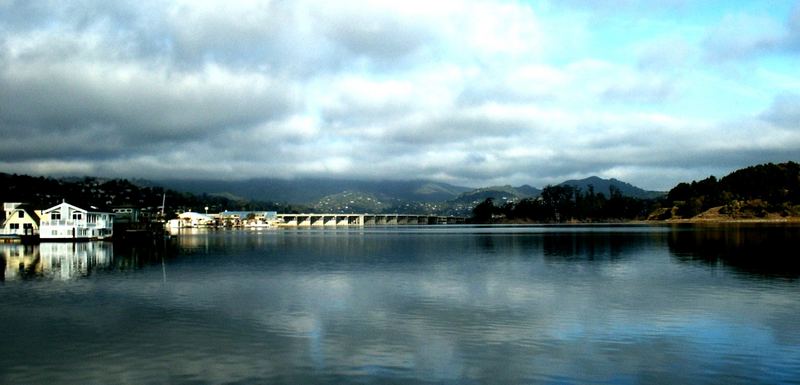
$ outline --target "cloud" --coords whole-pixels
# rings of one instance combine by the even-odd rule
[[[787,45],[792,51],[796,52],[800,51],[800,3],[797,3],[794,8],[788,22],[788,36],[786,40]]]
[[[761,118],[778,126],[789,130],[796,131],[800,130],[800,94],[792,94],[789,93],[776,96],[770,108],[761,115]]]
[[[770,108],[771,93],[741,85],[742,95],[759,94],[757,98],[728,94],[717,74],[697,65],[704,50],[731,58],[787,47],[797,28],[797,10],[786,26],[757,16],[734,14],[715,27],[701,46],[680,34],[658,29],[669,22],[653,23],[653,15],[670,18],[670,10],[688,6],[679,1],[568,2],[549,5],[494,1],[378,2],[259,1],[85,2],[0,2],[0,167],[5,171],[45,174],[83,174],[159,178],[179,177],[226,178],[311,176],[388,179],[428,178],[473,186],[508,183],[542,185],[567,177],[597,175],[650,183],[644,187],[665,188],[674,182],[650,177],[661,170],[673,179],[680,170],[716,171],[796,154],[797,133],[791,129],[794,97],[778,98]],[[615,6],[643,16],[638,24],[658,32],[643,37],[608,34],[622,19],[607,11]],[[705,114],[728,99],[731,105],[751,105],[763,115],[732,111],[726,122]],[[775,71],[776,78],[797,78],[796,74]],[[604,14],[602,18],[584,17],[587,10]]]
[[[655,1],[641,0],[562,0],[560,3],[572,6],[586,8],[602,12],[636,11],[640,12],[650,10],[681,10],[687,6],[687,0],[659,0]]]
[[[781,21],[766,15],[743,13],[736,13],[728,14],[715,26],[708,31],[704,40],[704,45],[709,60],[724,61],[747,59],[767,54],[790,54],[797,53],[800,49],[800,5],[798,3],[785,21]]]
[[[637,49],[637,64],[639,68],[645,71],[668,72],[673,72],[677,70],[682,70],[691,65],[700,54],[700,50],[685,39],[681,37],[669,36],[648,41]]]
[[[783,26],[771,18],[746,14],[728,15],[715,27],[706,36],[704,44],[711,59],[716,60],[726,60],[747,58],[754,55],[772,52],[779,49],[785,44],[786,34]]]

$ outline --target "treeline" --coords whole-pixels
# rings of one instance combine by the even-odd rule
[[[800,164],[791,161],[786,163],[757,165],[735,171],[721,179],[711,176],[703,180],[677,184],[663,199],[640,199],[624,196],[616,189],[612,189],[608,197],[601,193],[596,193],[591,186],[585,191],[568,186],[546,186],[538,198],[532,198],[497,206],[490,197],[474,208],[472,221],[476,223],[525,222],[553,223],[574,221],[591,222],[644,219],[657,220],[692,218],[712,208],[720,207],[719,215],[731,218],[763,218],[770,214],[785,216],[800,216]]]
[[[749,167],[735,171],[719,180],[714,175],[702,180],[679,184],[669,191],[667,198],[673,208],[672,212],[664,211],[660,217],[665,218],[676,216],[690,218],[711,208],[722,206],[720,213],[733,217],[745,218],[752,217],[763,217],[770,213],[775,213],[785,216],[793,216],[800,215],[800,167],[795,161],[777,164],[771,163]]]
[[[90,177],[67,179],[60,179],[0,173],[0,202],[21,202],[30,203],[35,207],[44,209],[65,201],[80,207],[88,207],[92,206],[107,210],[114,207],[131,206],[153,214],[159,213],[166,194],[165,215],[168,219],[175,216],[175,212],[192,210],[202,212],[208,207],[208,212],[218,212],[226,210],[245,210],[262,211],[271,210],[292,212],[293,208],[269,202],[235,200],[224,197],[203,194],[197,195],[156,187],[141,186],[124,179],[105,180],[98,178]]]
[[[473,213],[473,221],[477,223],[488,223],[509,221],[513,222],[526,221],[544,223],[554,223],[576,221],[585,222],[630,220],[646,218],[648,214],[658,201],[652,200],[638,199],[622,195],[618,189],[611,185],[609,197],[599,192],[595,192],[591,185],[586,191],[568,185],[546,186],[538,198],[527,198],[515,203],[511,202],[496,206],[492,198],[488,198],[474,208]]]

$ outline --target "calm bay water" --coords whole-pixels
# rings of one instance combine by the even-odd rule
[[[286,383],[309,384],[375,383],[525,384],[706,384],[800,383],[800,264],[796,255],[800,226],[712,226],[708,227],[596,226],[369,228],[354,230],[203,231],[185,233],[170,241],[128,245],[117,243],[46,243],[36,246],[0,245],[4,275],[0,290],[0,383],[69,383],[92,384],[129,383]]]

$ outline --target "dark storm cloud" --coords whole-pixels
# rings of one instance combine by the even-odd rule
[[[140,15],[123,5],[109,6],[78,3],[63,7],[12,7],[11,16],[34,15],[41,25],[30,23],[3,40],[0,46],[0,99],[4,113],[0,117],[0,133],[7,137],[0,160],[79,158],[84,159],[105,159],[131,151],[165,151],[167,144],[175,146],[205,139],[221,130],[233,130],[259,122],[282,118],[296,106],[291,86],[269,76],[247,73],[212,64],[189,70],[171,67],[156,43],[147,43],[149,33]]]
[[[131,73],[114,73],[122,63],[101,63],[97,73],[87,73],[81,69],[84,63],[57,65],[36,61],[13,67],[7,66],[0,78],[0,97],[6,111],[0,119],[0,132],[6,135],[14,135],[21,129],[38,133],[38,140],[30,145],[36,146],[64,135],[93,137],[87,133],[95,133],[97,140],[115,138],[121,152],[132,146],[147,146],[169,141],[178,145],[183,142],[201,140],[221,129],[234,129],[257,122],[281,117],[293,107],[291,92],[281,85],[267,81],[254,87],[252,83],[236,85],[234,75],[212,68],[201,73],[183,74],[147,73],[138,68],[130,68]],[[80,151],[90,158],[94,147],[88,146]]]

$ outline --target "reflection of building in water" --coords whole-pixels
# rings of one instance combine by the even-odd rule
[[[5,264],[5,267],[3,276],[4,280],[27,276],[36,275],[41,273],[39,261],[39,257],[38,246],[33,245],[11,244],[0,245],[0,256]]]
[[[88,242],[84,243],[42,243],[40,246],[40,253],[42,268],[45,275],[51,275],[57,279],[66,279],[81,276],[88,276],[94,268],[101,267],[106,267],[110,265],[113,259],[113,243],[107,242]]]
[[[108,267],[113,260],[113,244],[108,242],[86,242],[84,243],[43,243],[37,246],[15,245],[8,245],[2,248],[2,255],[6,263],[4,279],[22,279],[35,276],[52,278],[62,280],[90,275],[94,269]]]

